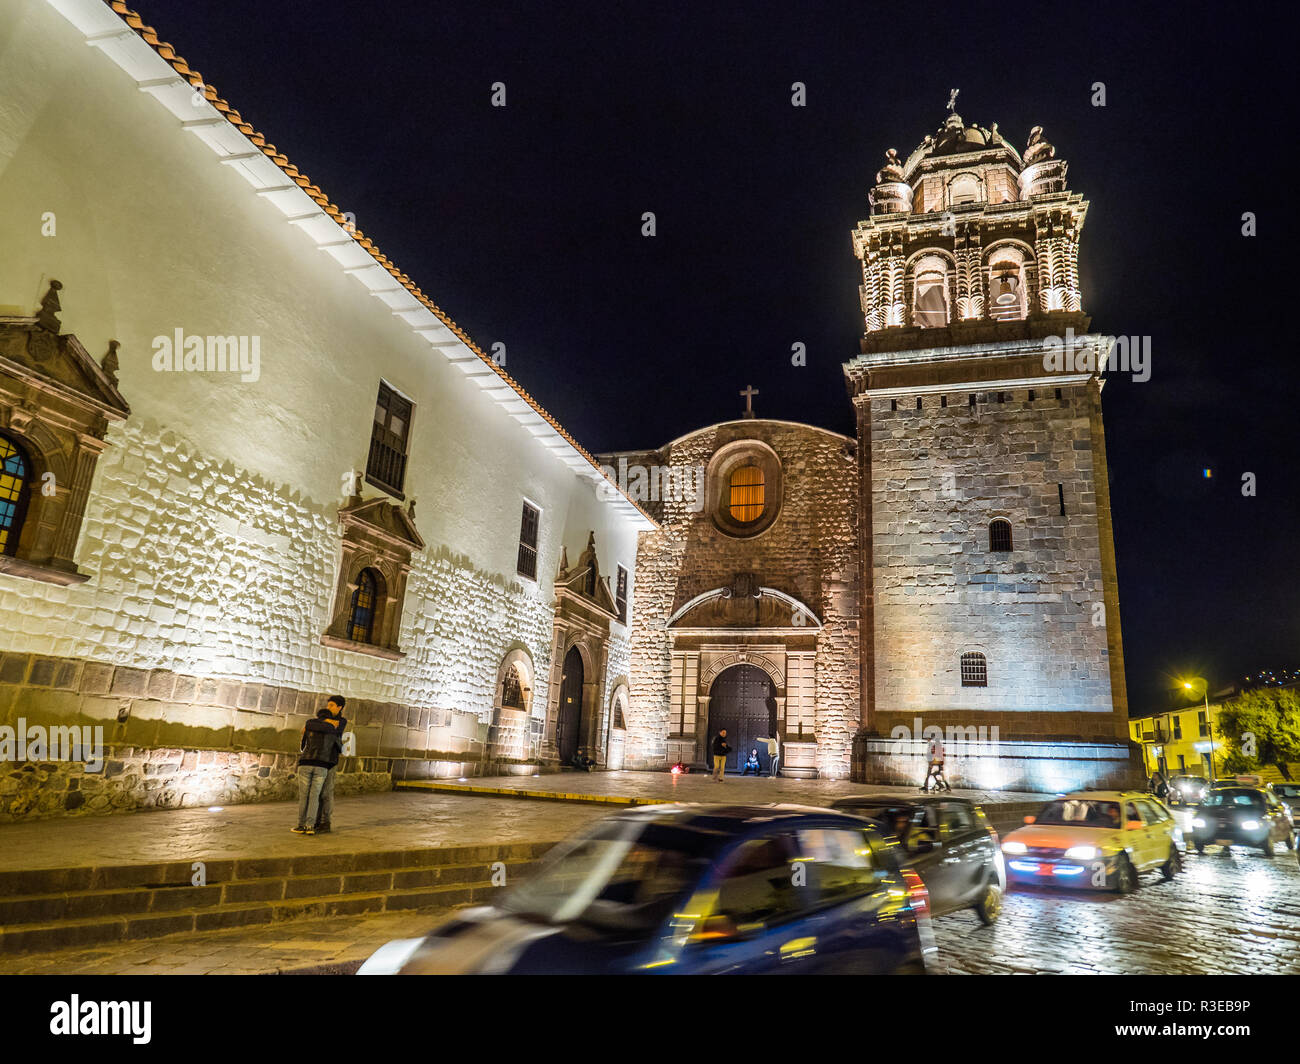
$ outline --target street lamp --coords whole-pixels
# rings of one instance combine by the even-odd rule
[[[1194,691],[1198,685],[1202,688],[1204,695],[1204,702],[1207,725],[1209,729],[1210,747],[1209,755],[1210,761],[1210,782],[1212,786],[1215,778],[1214,759],[1214,752],[1215,746],[1213,724],[1208,705],[1208,680],[1196,677],[1196,685],[1189,681],[1184,681],[1182,687],[1189,691]]]

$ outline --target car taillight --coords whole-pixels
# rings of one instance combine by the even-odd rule
[[[919,913],[929,915],[929,896],[928,891],[919,875],[910,869],[905,868],[901,871],[910,905]]]

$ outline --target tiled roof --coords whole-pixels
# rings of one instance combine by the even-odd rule
[[[523,388],[474,342],[470,336],[367,238],[329,197],[281,153],[234,108],[216,92],[215,88],[185,61],[170,44],[162,40],[156,30],[122,0],[101,0],[118,16],[233,126],[277,166],[336,222],[347,230],[361,247],[417,300],[440,320],[455,336],[518,395],[609,483],[615,484],[600,472],[600,464]],[[654,522],[639,504],[619,489],[621,494],[648,521]]]

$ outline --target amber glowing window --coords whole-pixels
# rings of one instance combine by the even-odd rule
[[[16,551],[18,538],[26,507],[30,474],[26,457],[20,449],[5,437],[0,436],[0,553],[12,555]]]
[[[348,626],[348,638],[356,642],[371,643],[378,587],[375,575],[370,569],[364,569],[360,574],[357,585],[352,597]]]
[[[730,478],[729,508],[732,518],[739,522],[746,523],[753,522],[763,515],[765,503],[765,484],[763,471],[758,466],[748,465],[735,469]]]

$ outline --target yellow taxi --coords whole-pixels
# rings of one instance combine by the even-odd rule
[[[1008,882],[1114,890],[1122,894],[1136,890],[1141,872],[1158,869],[1166,879],[1172,879],[1181,869],[1182,833],[1169,809],[1155,797],[1142,792],[1114,791],[1083,791],[1061,796],[1045,804],[1037,815],[1024,817],[1026,826],[1008,833],[1002,843]]]

